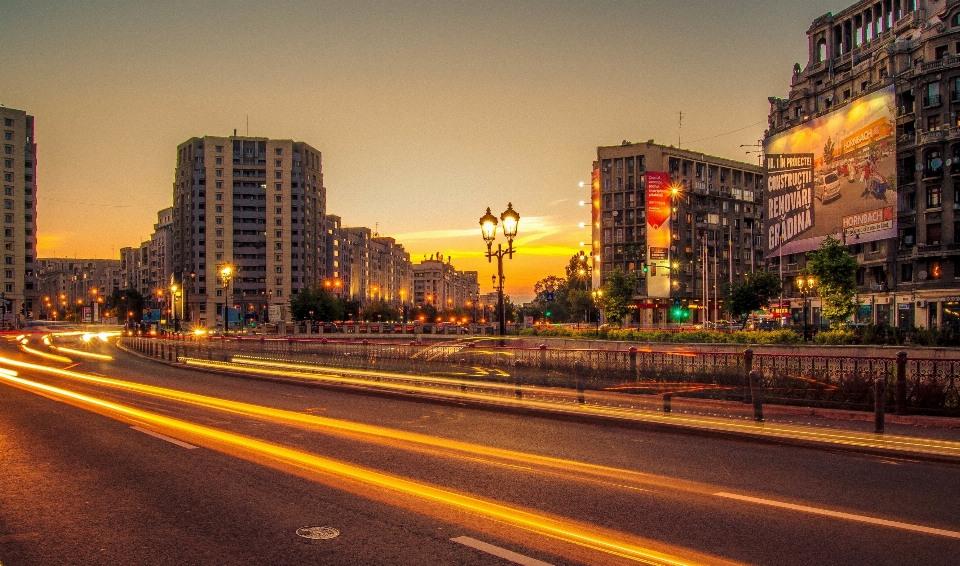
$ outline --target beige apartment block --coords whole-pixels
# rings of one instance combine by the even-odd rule
[[[763,177],[759,166],[708,155],[692,150],[657,144],[651,140],[643,143],[624,142],[619,145],[598,147],[591,187],[593,284],[598,287],[615,268],[637,275],[634,323],[650,326],[668,323],[668,311],[678,301],[691,311],[692,323],[726,318],[722,301],[724,285],[740,283],[746,274],[763,267],[760,241],[762,217]],[[669,246],[648,246],[647,187],[648,173],[667,174],[669,186],[676,188],[669,201]]]
[[[171,277],[187,292],[185,317],[189,325],[210,328],[221,327],[224,303],[255,322],[266,322],[271,309],[284,320],[290,321],[288,304],[292,296],[322,281],[324,276],[326,192],[323,183],[321,152],[303,142],[234,135],[230,137],[211,136],[191,138],[178,146],[174,188]],[[225,286],[220,274],[224,266],[232,267],[232,275]]]
[[[37,221],[36,197],[37,187],[37,145],[34,136],[34,118],[23,111],[0,106],[0,123],[2,134],[2,184],[4,193],[3,210],[3,267],[0,294],[6,302],[3,324],[9,326],[20,320],[40,317],[41,304],[36,259]]]

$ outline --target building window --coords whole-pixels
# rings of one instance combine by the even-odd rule
[[[218,153],[222,153],[223,151],[223,146],[221,145],[216,145],[215,147],[215,151]]]
[[[4,125],[7,127],[11,127],[15,124],[14,123],[13,119],[5,118],[4,121]]]
[[[932,186],[926,188],[926,204],[927,208],[938,208],[942,206],[942,194],[940,186]]]
[[[282,155],[282,148],[276,148],[275,151],[275,155],[279,156]]]
[[[221,169],[216,169],[216,176],[218,177],[222,177],[223,175],[223,170]]]
[[[939,261],[928,261],[927,277],[930,279],[940,279],[942,276],[942,270],[941,265]]]
[[[12,196],[13,194],[13,187],[10,187],[8,186],[4,188],[4,194],[7,196]]]
[[[940,91],[938,82],[926,84],[925,93],[924,106],[934,106],[940,104]]]
[[[223,230],[221,229],[216,229],[216,236],[218,237],[222,237],[223,235]]]
[[[940,245],[942,238],[942,229],[941,224],[937,223],[938,224],[928,224],[926,228],[927,232],[927,245]]]
[[[222,225],[223,223],[223,218],[221,217],[216,217],[215,223],[218,225]]]

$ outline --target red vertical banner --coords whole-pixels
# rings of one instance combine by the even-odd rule
[[[669,248],[671,244],[670,223],[671,208],[670,191],[671,180],[669,173],[648,171],[646,175],[646,213],[647,217],[646,236],[646,253],[645,260],[648,268],[647,277],[647,297],[670,298],[670,289]]]
[[[592,213],[591,220],[592,246],[593,286],[598,288],[600,279],[600,265],[596,258],[600,254],[601,248],[601,230],[600,226],[601,208],[600,185],[601,185],[599,164],[592,169],[591,180],[591,209]]]

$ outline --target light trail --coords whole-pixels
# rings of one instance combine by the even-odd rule
[[[458,400],[468,399],[507,406],[534,408],[551,412],[613,418],[627,421],[664,424],[706,431],[746,434],[757,436],[881,450],[953,457],[960,457],[960,442],[886,435],[881,436],[853,431],[829,430],[791,425],[774,425],[749,421],[734,421],[700,416],[637,410],[618,407],[581,404],[560,405],[553,403],[505,395],[500,396],[459,390],[459,386],[466,383],[457,380],[358,370],[290,365],[302,368],[298,371],[273,370],[263,367],[253,367],[244,360],[242,364],[186,359],[187,365],[220,369],[235,369],[242,372],[281,377],[311,378],[343,384],[408,392],[419,381],[457,385],[457,389],[430,388],[429,394]],[[342,377],[341,373],[401,379],[412,383],[392,383],[365,379]],[[515,384],[472,384],[476,387],[514,392]],[[547,394],[545,389],[537,392]]]
[[[108,355],[82,351],[63,347],[50,346],[55,350],[82,357],[85,357],[93,359],[106,360],[113,360],[114,358]]]
[[[30,354],[53,361],[65,363],[70,363],[74,360],[70,358],[44,352],[26,346],[25,341],[20,345],[20,349]]]
[[[433,486],[297,450],[292,448],[164,416],[18,377],[0,374],[0,379],[20,388],[135,424],[146,424],[172,431],[199,445],[235,454],[242,454],[256,461],[266,459],[282,467],[293,466],[309,472],[343,477],[392,492],[413,497],[425,502],[458,509],[485,519],[544,536],[557,541],[600,552],[610,557],[616,557],[641,564],[676,566],[704,563],[714,564],[731,563],[718,558],[686,552],[691,558],[674,556],[645,547],[649,542],[630,535],[566,519],[529,511],[498,502]]]
[[[661,487],[704,494],[713,494],[717,487],[627,470],[475,444],[383,427],[255,405],[154,386],[146,385],[62,369],[53,368],[0,358],[0,362],[55,375],[172,400],[283,424],[323,430],[328,433],[341,433],[370,442],[378,440],[387,446],[398,447],[396,443],[427,447],[438,453],[449,456],[451,452],[457,452],[465,459],[490,465],[504,466],[542,473],[546,470],[558,477],[568,478],[573,474],[581,479],[619,488],[637,489],[633,484]],[[482,460],[483,456],[493,460]]]

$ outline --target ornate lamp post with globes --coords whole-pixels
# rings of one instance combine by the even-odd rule
[[[498,244],[497,252],[492,252],[492,244],[496,237],[497,219],[488,207],[485,215],[480,218],[480,222],[483,239],[486,241],[488,249],[486,256],[490,263],[495,256],[498,260],[498,276],[497,281],[499,324],[499,333],[502,337],[506,332],[506,324],[504,306],[503,281],[503,258],[505,254],[511,259],[515,250],[513,246],[513,241],[517,233],[519,214],[512,209],[512,203],[508,203],[508,208],[499,216],[502,222],[503,232],[508,241],[508,249],[503,249],[502,244]]]
[[[808,318],[807,314],[809,309],[809,304],[808,295],[812,294],[816,285],[816,279],[810,275],[801,275],[796,280],[797,289],[801,292],[803,300],[803,326],[804,342],[809,341],[808,328],[807,322]]]
[[[223,318],[224,334],[227,334],[229,327],[228,318],[229,284],[233,274],[233,267],[230,265],[223,265],[220,270],[220,274],[223,287],[224,302],[223,303]]]

